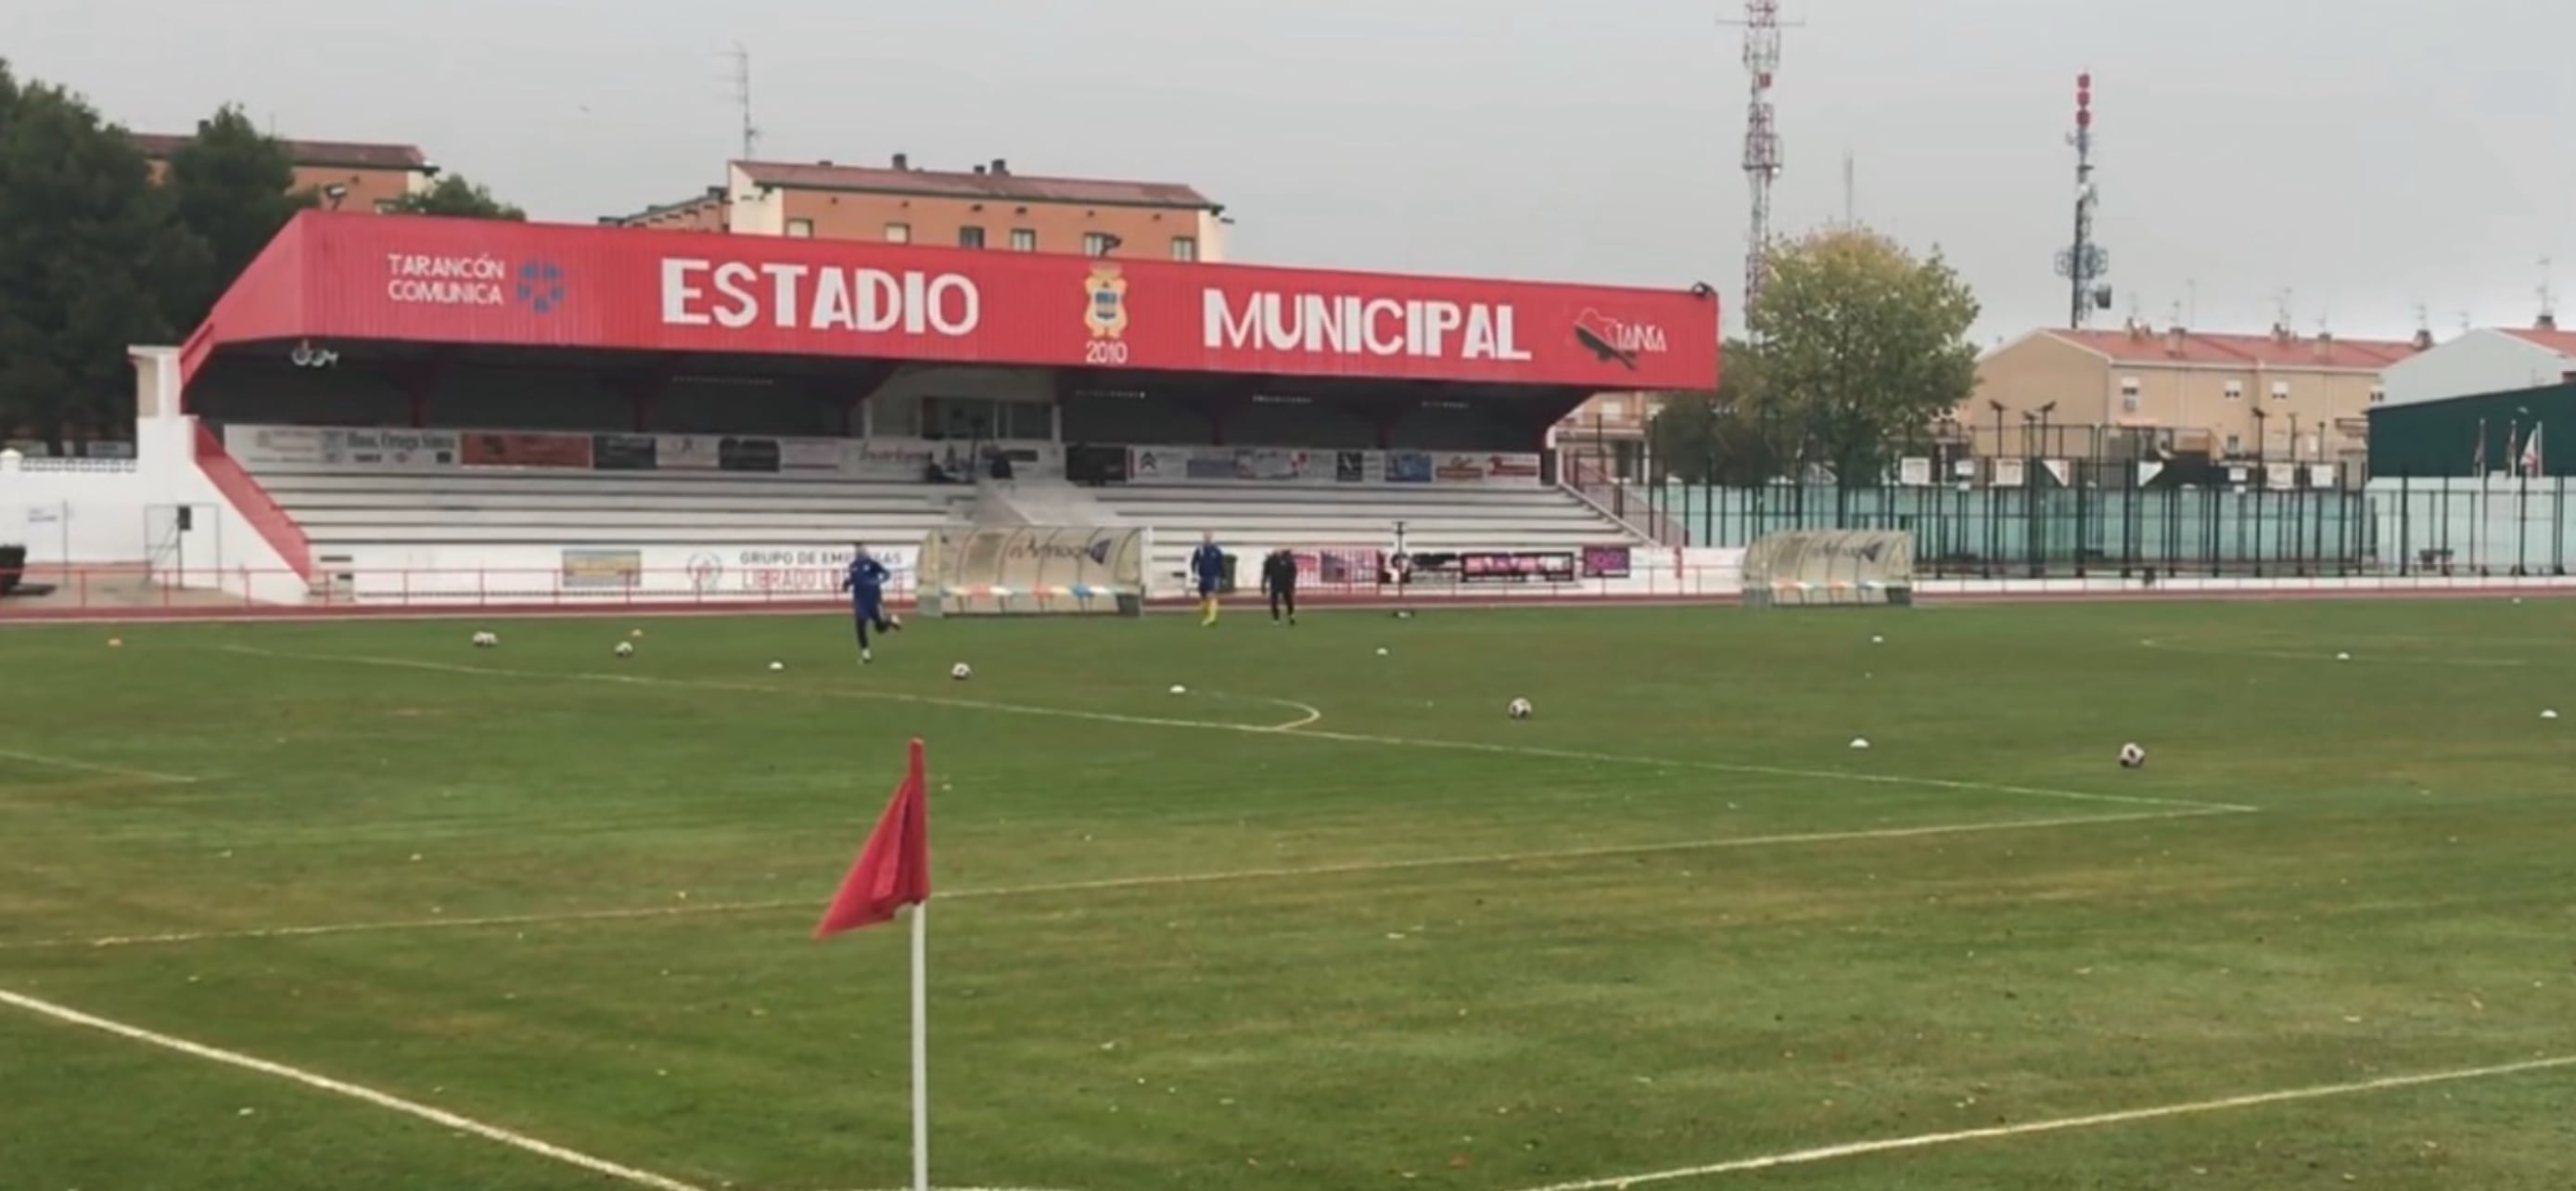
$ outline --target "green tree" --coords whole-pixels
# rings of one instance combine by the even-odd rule
[[[298,211],[316,204],[312,192],[290,193],[294,180],[293,162],[286,145],[260,131],[238,106],[228,105],[198,124],[194,137],[170,156],[167,182],[179,221],[205,244],[212,265],[205,286],[170,295],[171,325],[184,331],[200,323],[215,301]]]
[[[1875,484],[1903,445],[1972,394],[1976,351],[1967,333],[1980,311],[1975,297],[1937,251],[1919,259],[1891,239],[1864,228],[1834,228],[1776,248],[1770,258],[1772,271],[1759,297],[1747,310],[1748,325],[1760,343],[1762,405],[1785,430],[1797,461],[1828,466],[1847,484]]]
[[[428,190],[411,193],[394,200],[384,208],[389,213],[450,217],[522,221],[526,218],[523,209],[497,201],[486,188],[459,175],[450,174],[442,177]]]
[[[132,379],[125,352],[130,345],[172,341],[166,295],[203,285],[208,263],[203,245],[176,224],[168,192],[152,184],[143,154],[121,130],[105,125],[85,101],[56,87],[15,81],[0,63],[0,424],[25,429],[59,449],[67,439],[125,430],[133,416]]]
[[[1785,430],[1779,410],[1762,386],[1763,368],[1758,347],[1732,338],[1722,346],[1723,369],[1717,390],[1709,393],[1674,393],[1661,399],[1649,428],[1649,448],[1657,471],[1672,480],[1740,487],[1764,483],[1782,473]]]

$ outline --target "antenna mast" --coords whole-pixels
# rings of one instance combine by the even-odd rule
[[[2091,75],[2089,71],[2077,74],[2075,128],[2067,140],[2076,149],[2076,180],[2072,244],[2056,254],[2056,274],[2067,279],[2070,286],[2069,326],[2078,329],[2084,327],[2090,309],[2109,307],[2111,290],[2099,280],[2108,274],[2108,251],[2093,241],[2092,222],[2097,195],[2092,179],[2093,167],[2090,156],[2092,145]]]
[[[2552,258],[2544,257],[2538,261],[2541,279],[2536,291],[2539,302],[2537,325],[2545,329],[2556,328],[2555,311],[2556,294],[2552,286]]]
[[[1741,164],[1748,183],[1750,197],[1743,306],[1749,312],[1767,279],[1772,184],[1782,169],[1780,145],[1770,94],[1781,53],[1780,0],[1746,0],[1742,60],[1750,80],[1749,98]]]
[[[734,90],[732,97],[738,107],[739,117],[740,155],[743,160],[757,160],[757,145],[760,133],[754,122],[753,116],[750,54],[744,46],[737,42],[728,57],[735,64],[731,81]]]

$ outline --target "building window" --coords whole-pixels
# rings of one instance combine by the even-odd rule
[[[2287,401],[2290,396],[2290,386],[2287,381],[2276,380],[2271,383],[2270,394],[2272,399],[2276,401]]]
[[[1170,240],[1171,260],[1185,262],[1195,262],[1198,258],[1198,242],[1195,237],[1183,236],[1175,236]]]
[[[1037,250],[1037,234],[1034,229],[1016,228],[1010,232],[1010,246],[1013,251],[1032,252]]]
[[[2224,449],[2226,455],[2233,456],[2240,454],[2242,450],[2242,442],[2240,434],[2230,433],[2225,436]]]
[[[2385,403],[2386,398],[2386,391],[2384,387],[2374,386],[2368,393],[2368,402],[2373,405]]]
[[[958,234],[959,247],[979,249],[985,247],[985,230],[980,226],[969,225],[960,227]]]
[[[1083,251],[1086,256],[1101,257],[1108,255],[1116,243],[1116,238],[1106,233],[1090,232],[1083,235]]]
[[[2125,390],[2122,396],[2122,409],[2124,413],[2135,414],[2140,410],[2140,395],[2134,390]]]
[[[797,218],[786,221],[786,235],[792,238],[812,238],[814,231],[813,220],[806,218]]]
[[[886,223],[884,231],[884,239],[891,243],[911,243],[911,229],[909,223]]]
[[[2241,381],[2229,380],[2224,384],[2224,395],[2227,400],[2234,401],[2243,400],[2243,385]]]

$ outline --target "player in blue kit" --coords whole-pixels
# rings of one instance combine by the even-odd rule
[[[1192,552],[1189,563],[1190,571],[1203,613],[1202,627],[1211,627],[1218,621],[1219,595],[1224,569],[1224,554],[1212,530],[1204,532],[1202,544]]]
[[[860,659],[863,664],[872,662],[870,630],[885,634],[900,630],[900,623],[885,613],[883,605],[883,587],[892,574],[884,565],[869,554],[863,544],[855,544],[841,587],[851,595]]]

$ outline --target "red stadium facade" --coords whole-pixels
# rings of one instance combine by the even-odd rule
[[[299,216],[224,297],[182,354],[189,380],[217,356],[252,345],[297,342],[903,362],[1501,387],[1580,394],[1609,390],[1701,390],[1716,384],[1719,309],[1712,293],[1390,275],[477,221],[389,219],[315,212]]]

